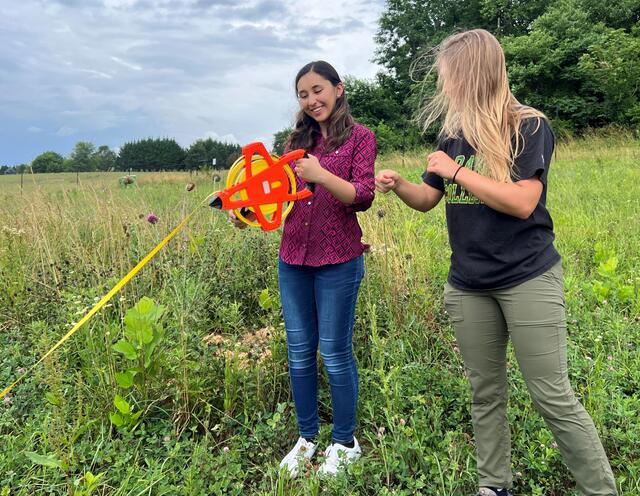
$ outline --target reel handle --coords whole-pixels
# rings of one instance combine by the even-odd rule
[[[311,182],[306,182],[306,189],[307,189],[312,193],[314,193],[316,184]],[[309,156],[306,150],[303,157],[305,158],[309,158]]]

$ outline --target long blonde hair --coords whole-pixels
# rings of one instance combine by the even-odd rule
[[[476,29],[448,36],[438,47],[431,70],[436,69],[438,76],[436,94],[426,102],[419,112],[418,117],[424,131],[444,114],[440,138],[458,138],[463,136],[476,151],[476,162],[479,172],[500,182],[510,182],[514,160],[522,150],[522,138],[519,131],[522,120],[530,117],[547,118],[539,110],[521,104],[511,92],[508,81],[504,53],[497,39],[486,30]]]

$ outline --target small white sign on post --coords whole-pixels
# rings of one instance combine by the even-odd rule
[[[212,166],[214,166],[215,168],[216,162],[216,158],[212,158]]]

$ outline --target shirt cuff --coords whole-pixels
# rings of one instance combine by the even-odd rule
[[[371,205],[373,201],[374,195],[372,191],[364,185],[360,183],[352,183],[355,189],[356,194],[354,200],[351,205],[347,205],[347,209],[349,212],[360,211],[364,211],[368,209]]]

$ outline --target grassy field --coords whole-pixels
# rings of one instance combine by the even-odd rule
[[[189,225],[87,324],[0,403],[0,496],[41,494],[112,495],[237,495],[256,494],[461,495],[474,493],[476,477],[468,389],[452,330],[442,305],[442,287],[447,276],[449,252],[443,206],[425,215],[408,209],[396,197],[379,195],[370,211],[360,215],[365,241],[371,244],[358,305],[354,343],[360,374],[358,435],[365,457],[342,477],[328,481],[317,479],[312,467],[295,482],[278,475],[277,463],[298,436],[286,369],[286,346],[278,295],[276,265],[279,234],[233,228],[222,213],[202,206]],[[139,174],[137,187],[121,188],[116,173],[74,174],[23,176],[0,176],[0,390],[38,359],[189,212],[220,184],[206,174],[169,173]],[[629,137],[620,140],[595,138],[560,145],[552,167],[548,200],[563,261],[567,299],[570,374],[575,390],[593,417],[611,461],[622,495],[640,494],[640,145]],[[512,430],[516,495],[573,495],[573,485],[549,431],[532,407],[521,376],[510,351],[510,423]],[[378,168],[400,168],[417,182],[424,161],[417,155],[380,157]],[[330,441],[331,410],[326,378],[321,377],[321,446]],[[159,217],[155,225],[146,221],[149,212]],[[197,186],[190,193],[184,186],[191,180]]]

